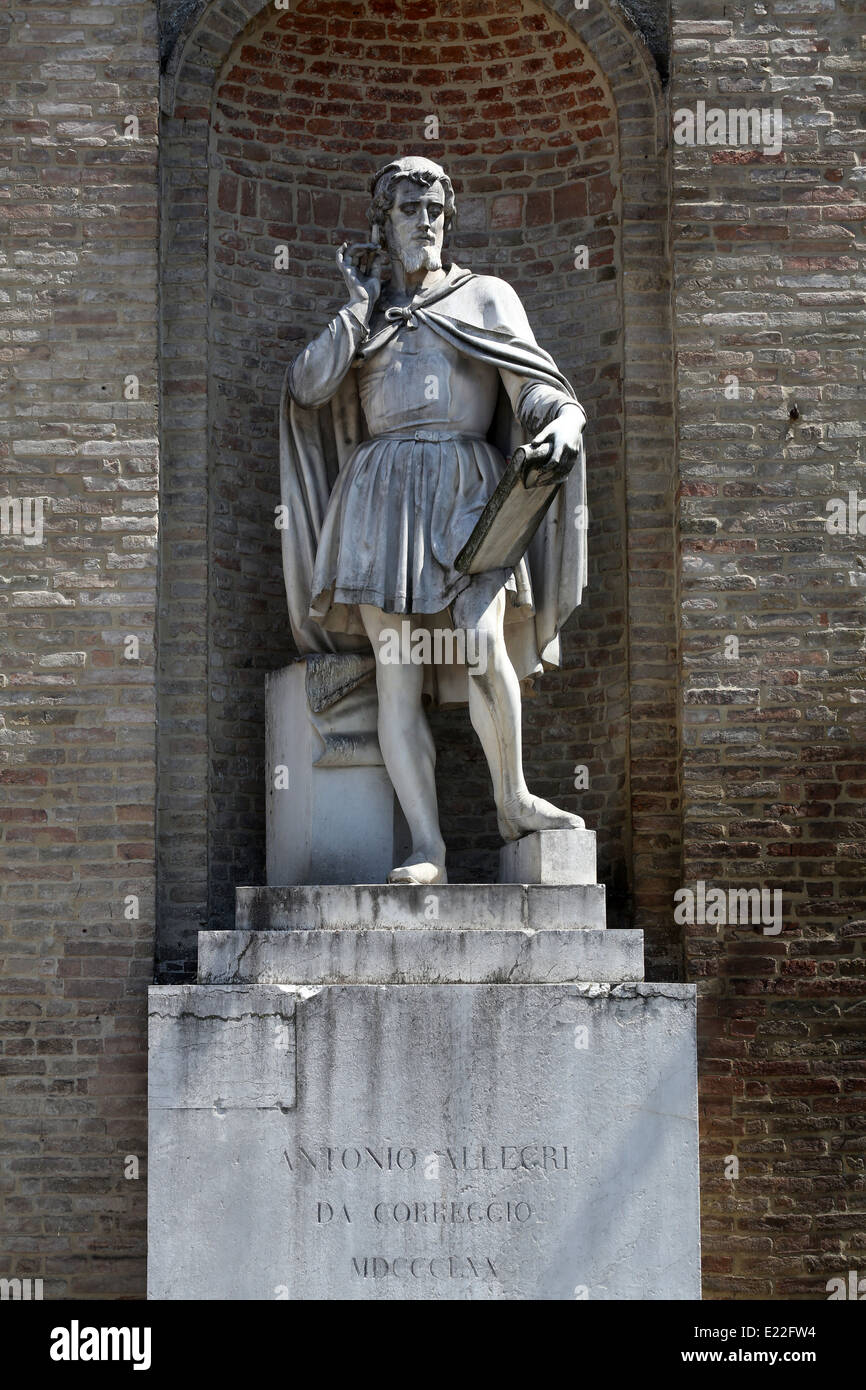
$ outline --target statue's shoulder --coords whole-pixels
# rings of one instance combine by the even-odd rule
[[[488,327],[512,327],[515,317],[521,324],[525,317],[521,301],[517,293],[507,281],[495,275],[476,274],[457,291],[466,306],[471,305],[475,312],[473,316],[479,324]]]

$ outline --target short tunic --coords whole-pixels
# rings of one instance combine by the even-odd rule
[[[439,614],[453,605],[453,621],[460,626],[475,620],[504,585],[513,605],[532,614],[531,580],[525,559],[515,571],[503,569],[474,577],[457,572],[453,561],[468,540],[506,465],[501,453],[477,429],[492,418],[499,382],[494,368],[480,378],[466,375],[464,359],[427,327],[401,330],[398,340],[359,369],[359,397],[371,437],[357,447],[333,486],[320,536],[313,575],[311,615],[325,627],[336,605],[368,604],[394,614]],[[436,382],[436,397],[429,399],[428,383]]]
[[[331,495],[320,538],[314,571],[312,615],[322,621],[333,604],[368,604],[393,614],[435,614],[443,611],[478,578],[459,573],[452,563],[469,538],[505,467],[503,458],[485,438],[417,429],[412,435],[379,436],[361,444],[340,474]],[[490,598],[504,585],[511,591],[512,603],[531,608],[532,598],[528,567],[522,560],[516,571],[494,571],[484,587]]]

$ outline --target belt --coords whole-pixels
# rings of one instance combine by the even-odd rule
[[[457,431],[439,431],[419,428],[413,431],[397,431],[371,436],[371,440],[404,440],[424,442],[456,441],[461,440],[486,442],[486,436],[480,434]]]

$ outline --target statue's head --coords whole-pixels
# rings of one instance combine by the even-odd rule
[[[371,183],[372,199],[368,214],[371,225],[385,245],[391,258],[399,261],[410,274],[422,269],[440,269],[443,240],[455,214],[455,199],[451,181],[441,166],[421,156],[411,156],[390,162],[375,174]]]

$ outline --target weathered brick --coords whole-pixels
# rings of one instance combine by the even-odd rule
[[[0,991],[2,1015],[27,1031],[7,1046],[0,1103],[6,1153],[40,1154],[39,1169],[10,1157],[0,1213],[0,1243],[10,1274],[46,1276],[46,1297],[83,1295],[86,1286],[116,1297],[93,1242],[99,1237],[123,1250],[128,1293],[142,1294],[144,1276],[144,1184],[125,1181],[117,1153],[143,1150],[141,1079],[133,1072],[114,1074],[111,1125],[101,1089],[104,1045],[119,1031],[128,1038],[127,1009],[135,1009],[136,1063],[144,1060],[144,982],[139,966],[152,949],[154,888],[152,866],[137,865],[134,888],[123,849],[131,829],[114,821],[112,806],[123,783],[132,783],[146,826],[155,795],[153,630],[157,554],[144,551],[133,574],[111,561],[120,536],[143,524],[104,485],[121,483],[152,520],[156,507],[156,128],[158,55],[154,6],[134,0],[132,6],[110,3],[90,12],[53,10],[33,48],[26,40],[38,15],[31,10],[12,16],[6,71],[26,105],[35,99],[39,119],[18,122],[18,147],[5,158],[15,214],[0,282],[0,327],[25,349],[6,356],[3,401],[3,492],[46,498],[42,544],[0,539],[4,679],[0,680],[0,912],[6,936]],[[115,744],[107,724],[142,718],[145,742],[124,735],[125,757],[105,759],[96,791],[77,749],[90,743]],[[113,931],[117,956],[87,980],[71,951],[79,931]],[[134,712],[130,707],[130,666],[117,656],[132,621],[143,638]],[[81,65],[80,14],[109,26],[91,61]],[[76,1264],[62,1281],[49,1276],[53,1252],[75,1251]],[[124,896],[134,890],[141,901],[138,921],[123,921]],[[123,115],[139,116],[139,140],[122,138]],[[140,400],[124,400],[124,376],[139,376]],[[111,76],[121,47],[134,63]],[[102,486],[97,500],[87,500],[96,473]],[[110,117],[95,104],[112,101]],[[75,1194],[92,1191],[91,1206]]]

